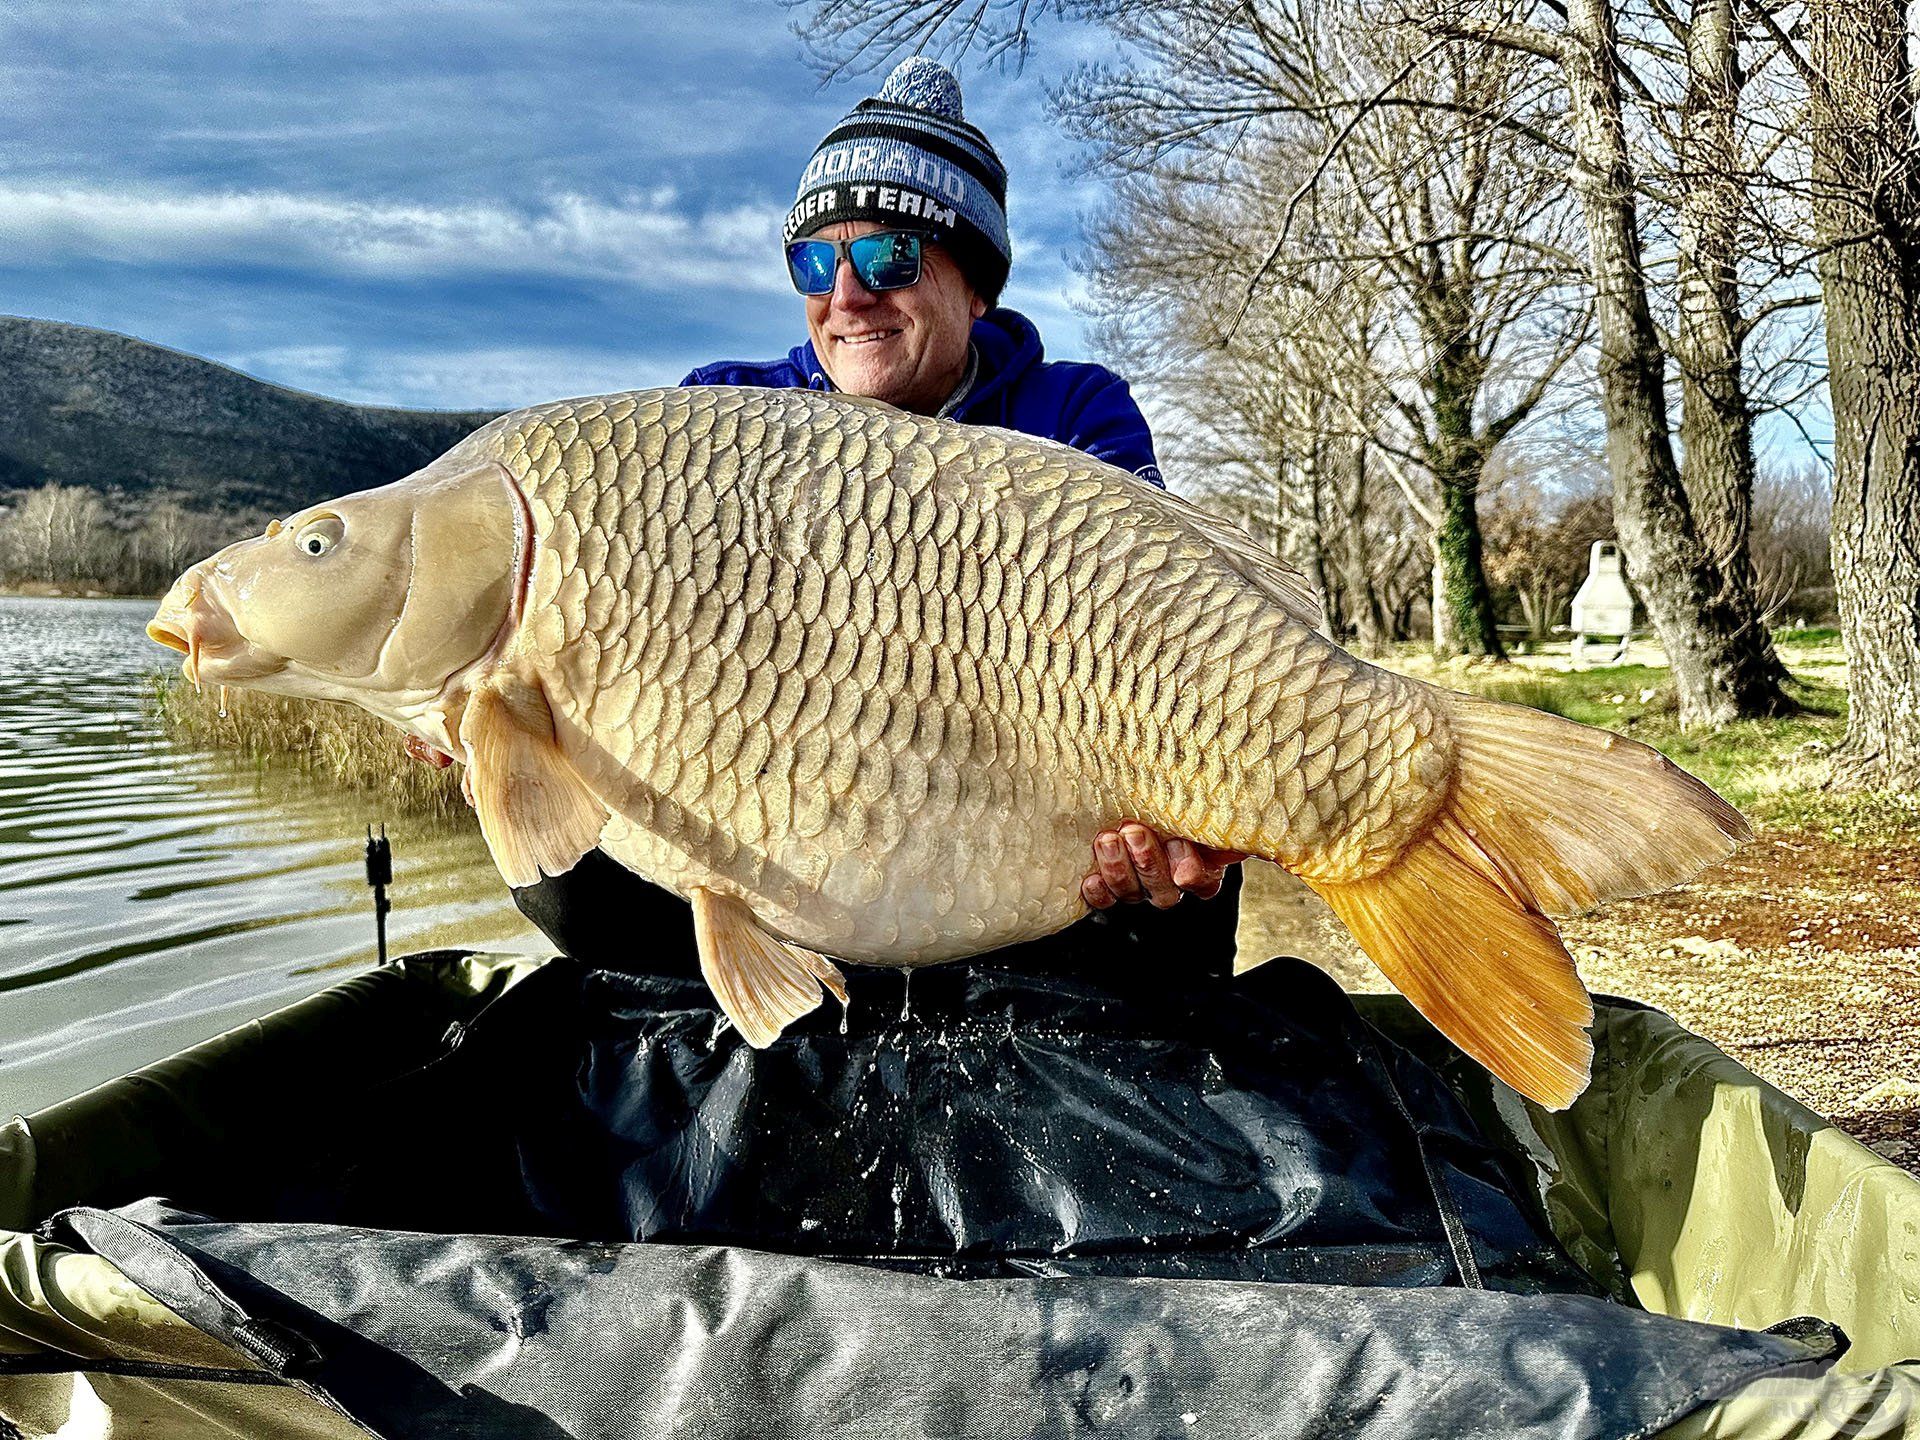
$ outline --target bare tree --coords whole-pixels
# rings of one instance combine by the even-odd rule
[[[1599,343],[1600,400],[1607,427],[1615,516],[1630,575],[1669,657],[1683,725],[1715,725],[1746,716],[1784,713],[1796,708],[1781,687],[1776,659],[1749,596],[1730,586],[1698,530],[1673,451],[1665,394],[1665,357],[1650,305],[1642,260],[1636,172],[1628,151],[1616,16],[1610,0],[1566,0],[1564,24],[1555,29],[1518,19],[1487,22],[1456,8],[1425,15],[1422,24],[1434,33],[1470,39],[1551,61],[1565,79],[1573,156],[1572,179],[1584,212]]]
[[[127,547],[128,561],[122,573],[128,589],[158,593],[193,562],[218,549],[229,540],[247,532],[250,516],[217,517],[190,507],[178,496],[164,495],[139,505]]]
[[[1920,789],[1920,137],[1916,136],[1915,81],[1905,7],[1896,0],[1808,0],[1805,17],[1815,197],[1834,421],[1833,569],[1850,669],[1848,774],[1856,781]]]
[[[1033,26],[1050,15],[1068,14],[1074,7],[1070,0],[781,0],[789,9],[804,12],[806,18],[794,28],[820,72],[828,78],[847,72],[872,69],[905,54],[946,48],[957,54],[973,52],[989,62],[1023,63],[1030,52]]]
[[[96,569],[107,524],[107,508],[96,494],[80,487],[50,484],[23,494],[0,522],[0,554],[5,556],[5,569],[22,579],[58,586],[71,586],[97,578]]]
[[[1833,492],[1831,478],[1824,466],[1809,463],[1788,469],[1762,470],[1757,477],[1753,499],[1750,549],[1754,566],[1756,595],[1769,622],[1796,618],[1806,622],[1832,617],[1834,597],[1831,551]]]
[[[1297,348],[1312,316],[1329,312],[1351,329],[1357,292],[1375,294],[1368,372],[1329,392],[1359,472],[1392,479],[1430,527],[1435,561],[1435,636],[1442,651],[1502,655],[1482,558],[1477,507],[1479,480],[1494,448],[1537,410],[1583,339],[1563,183],[1523,155],[1513,115],[1541,102],[1540,90],[1507,56],[1467,45],[1419,44],[1403,33],[1383,32],[1347,5],[1298,0],[1277,7],[1199,0],[1181,5],[1093,6],[1138,61],[1080,75],[1055,97],[1070,127],[1096,144],[1104,168],[1130,177],[1091,272],[1097,304],[1169,336],[1212,341],[1190,359],[1203,368],[1265,318],[1295,316],[1274,333],[1275,349]],[[1229,213],[1233,233],[1208,267],[1160,277],[1129,258],[1149,209],[1218,230]],[[1277,240],[1273,216],[1280,196],[1288,196]]]
[[[1735,0],[1695,0],[1684,10],[1651,0],[1651,17],[1627,33],[1637,69],[1625,73],[1638,100],[1647,157],[1640,181],[1649,236],[1672,238],[1672,302],[1661,340],[1677,371],[1680,391],[1680,478],[1699,533],[1737,606],[1755,612],[1764,631],[1770,604],[1760,593],[1750,541],[1755,473],[1754,422],[1763,410],[1793,405],[1806,390],[1798,349],[1812,331],[1797,317],[1818,298],[1807,283],[1811,260],[1803,206],[1782,183],[1797,146],[1779,88],[1766,72],[1784,70],[1776,41],[1736,14]],[[1752,364],[1751,347],[1784,327],[1785,350],[1769,364]],[[1767,644],[1777,681],[1788,678]],[[1656,284],[1652,297],[1658,318],[1662,296]]]

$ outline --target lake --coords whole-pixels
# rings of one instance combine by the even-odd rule
[[[378,798],[327,791],[301,776],[257,771],[232,757],[176,746],[148,712],[155,675],[176,669],[179,658],[145,638],[154,602],[0,597],[0,1116],[32,1111],[304,996],[375,962],[372,896],[364,875],[365,827],[385,821],[395,858],[389,953],[455,944],[541,951],[546,945],[514,909],[475,829],[384,814]]]

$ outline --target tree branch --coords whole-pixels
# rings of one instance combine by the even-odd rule
[[[1310,174],[1293,193],[1283,214],[1280,231],[1266,255],[1245,288],[1245,293],[1236,314],[1225,330],[1226,337],[1231,339],[1250,308],[1259,285],[1276,262],[1288,239],[1294,214],[1300,202],[1317,183],[1347,138],[1384,98],[1393,92],[1421,64],[1442,47],[1444,40],[1437,40],[1406,62],[1369,102],[1360,106],[1341,128]]]

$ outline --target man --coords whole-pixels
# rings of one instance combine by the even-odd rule
[[[567,1235],[740,1245],[969,1276],[1166,1273],[1221,1278],[1445,1277],[1458,1262],[1456,1203],[1436,1200],[1432,1163],[1404,1138],[1407,1103],[1350,1004],[1328,977],[1295,960],[1233,975],[1239,860],[1128,824],[1097,839],[1082,892],[1094,913],[1043,939],[919,972],[848,966],[848,1007],[820,1006],[762,1051],[716,1019],[698,964],[689,905],[594,851],[566,874],[517,893],[519,905],[585,967],[550,969],[551,1029],[580,1037],[562,1065],[515,1073],[514,1089],[531,1120],[516,1131],[517,1167],[544,1230]],[[806,170],[783,238],[795,285],[805,295],[808,341],[779,361],[702,367],[687,382],[802,387],[875,397],[911,410],[1063,440],[1158,484],[1148,429],[1121,381],[1096,365],[1045,363],[1032,324],[995,304],[1008,273],[1003,168],[982,135],[963,121],[957,84],[942,67],[913,60],[825,138]]]
[[[877,96],[856,106],[819,144],[804,173],[782,232],[790,276],[804,298],[809,340],[778,361],[721,363],[694,370],[682,383],[808,388],[874,398],[912,412],[1010,428],[1075,446],[1159,486],[1148,426],[1122,380],[1096,364],[1043,362],[1040,336],[1025,316],[995,306],[1011,265],[1005,214],[1005,170],[985,136],[964,119],[959,84],[945,66],[918,56],[897,67]],[[1051,948],[1075,953],[1116,943],[1150,951],[1170,943],[1230,948],[1237,911],[1237,854],[1214,851],[1131,822],[1096,838],[1082,896],[1096,912],[1139,900],[1165,910],[1186,894],[1209,900],[1229,891],[1203,926],[1082,923]],[[684,904],[595,851],[570,873],[515,892],[519,907],[569,953],[596,963],[629,964],[636,932],[675,946],[692,935]]]

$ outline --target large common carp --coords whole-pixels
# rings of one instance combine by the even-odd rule
[[[566,401],[502,416],[408,479],[303,511],[189,569],[161,605],[149,634],[185,652],[189,678],[354,702],[468,766],[465,781],[494,860],[510,885],[564,872],[594,845],[692,901],[704,975],[746,1039],[761,1046],[843,984],[833,961],[916,966],[1055,932],[1080,916],[1092,836],[1124,820],[1279,862],[1323,896],[1389,978],[1459,1046],[1528,1096],[1561,1107],[1586,1083],[1591,1005],[1549,916],[1680,882],[1747,835],[1738,812],[1645,746],[1529,709],[1447,692],[1366,664],[1325,639],[1304,582],[1237,529],[1062,444],[805,391],[696,387]]]

